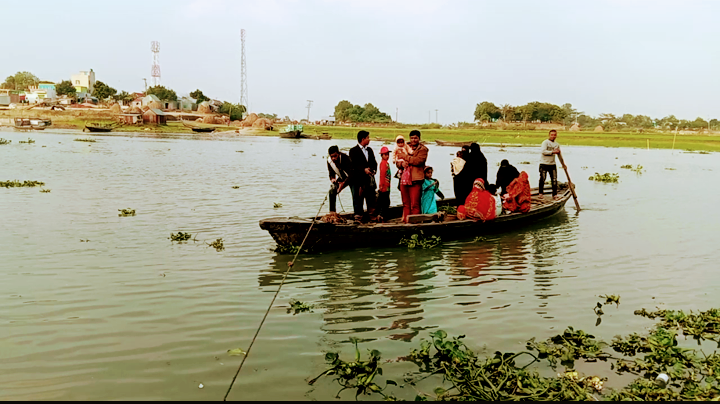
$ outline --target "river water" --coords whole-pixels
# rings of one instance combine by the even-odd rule
[[[217,400],[223,397],[242,358],[226,354],[228,349],[247,348],[291,257],[277,254],[271,237],[257,226],[260,219],[275,216],[310,216],[316,212],[329,186],[324,158],[329,146],[351,147],[352,141],[291,140],[268,137],[158,137],[128,134],[97,137],[97,143],[74,142],[78,132],[49,130],[29,134],[37,143],[19,144],[28,134],[0,131],[12,144],[0,146],[0,180],[40,180],[51,193],[40,193],[37,188],[0,189],[0,400],[188,399]],[[479,241],[450,242],[431,250],[411,251],[395,246],[301,256],[288,278],[228,399],[332,399],[339,388],[326,378],[311,386],[305,381],[324,371],[324,352],[337,351],[351,358],[350,336],[363,340],[362,349],[380,349],[385,360],[405,355],[434,329],[467,336],[468,346],[489,351],[522,349],[530,337],[546,338],[574,325],[609,341],[616,334],[642,330],[651,324],[631,313],[640,308],[705,309],[718,306],[717,243],[713,235],[720,222],[714,185],[720,166],[717,156],[664,150],[563,147],[583,210],[577,215],[571,200],[562,213],[532,226]],[[537,183],[537,148],[485,148],[492,180],[500,159],[507,158]],[[430,161],[446,195],[453,195],[449,167],[455,148],[430,146]],[[602,293],[622,295],[620,307],[607,306],[599,327],[592,309]],[[286,311],[291,298],[316,305],[314,311],[293,316]],[[385,364],[385,375],[398,380],[415,366],[405,363]],[[587,180],[595,171],[620,173],[618,185]],[[185,244],[170,243],[168,236],[177,231],[191,232],[198,241]],[[218,252],[204,243],[222,237],[226,250]],[[646,171],[640,175],[619,167],[624,164],[643,165]],[[412,400],[416,392],[398,388],[392,393]],[[118,217],[118,209],[135,208],[135,217]],[[350,195],[343,193],[340,201],[351,210]],[[392,191],[393,204],[400,201],[396,188]],[[354,399],[354,393],[344,392],[343,399]]]

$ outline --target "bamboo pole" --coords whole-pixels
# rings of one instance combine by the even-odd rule
[[[649,150],[650,149],[649,144],[649,139],[647,139],[647,150]]]
[[[561,163],[566,175],[568,181],[568,185],[570,189],[578,212],[581,210],[578,200],[577,195],[575,191],[574,186],[570,178],[568,170],[561,153],[558,153],[558,157]]]
[[[674,151],[674,148],[676,140],[677,134],[677,130],[674,136],[673,142],[672,151]]]

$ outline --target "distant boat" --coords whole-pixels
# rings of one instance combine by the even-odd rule
[[[117,126],[113,125],[106,125],[95,123],[89,123],[91,124],[86,123],[84,128],[83,131],[88,130],[86,131],[93,132],[104,132],[102,133],[110,132]]]
[[[207,133],[214,132],[216,129],[213,127],[202,127],[188,124],[183,120],[181,120],[181,122],[185,127],[190,128],[193,132],[202,133]]]
[[[435,142],[440,146],[463,147],[461,146],[470,146],[472,142],[452,142],[448,141],[436,140]]]
[[[38,118],[14,118],[14,128],[20,130],[43,130],[52,123],[51,121]]]
[[[278,135],[282,138],[286,138],[303,139],[310,138],[311,136],[303,134],[303,125],[288,125],[283,132]]]

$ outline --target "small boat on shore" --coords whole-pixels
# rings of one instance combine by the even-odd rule
[[[352,213],[339,215],[348,222],[344,224],[323,223],[318,216],[308,236],[304,249],[313,250],[344,249],[375,246],[397,246],[401,240],[421,232],[426,236],[440,236],[443,241],[469,239],[487,234],[504,232],[522,226],[530,225],[555,214],[564,208],[565,204],[572,194],[567,184],[560,184],[559,199],[542,198],[538,196],[537,189],[533,189],[531,210],[527,213],[517,213],[505,214],[491,221],[485,222],[477,222],[470,220],[459,220],[453,215],[447,215],[443,221],[437,222],[429,221],[421,223],[405,224],[401,222],[402,206],[396,206],[389,209],[386,223],[372,224],[362,224],[354,222]],[[309,230],[312,223],[312,218],[278,218],[262,219],[259,224],[262,229],[268,231],[278,245],[285,246],[300,246]],[[459,205],[454,198],[438,202],[438,207]]]
[[[18,130],[44,130],[46,127],[51,125],[51,120],[47,120],[38,118],[14,118],[14,128]]]
[[[83,132],[87,131],[92,132],[96,132],[105,133],[110,132],[117,126],[115,125],[108,124],[90,123],[86,123]]]
[[[197,126],[188,124],[183,120],[181,120],[181,123],[186,127],[197,133],[210,133],[215,131],[217,129],[214,127],[209,127]]]
[[[312,137],[318,140],[331,140],[333,136],[326,133],[322,133],[324,134],[312,136]]]
[[[303,134],[303,125],[291,125],[293,124],[287,126],[283,132],[280,132],[279,136],[282,138],[299,139],[306,139],[312,136]]]

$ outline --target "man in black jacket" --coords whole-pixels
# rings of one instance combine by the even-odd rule
[[[353,168],[350,158],[347,154],[340,152],[338,146],[330,146],[328,153],[329,155],[327,164],[330,180],[332,185],[329,196],[330,212],[336,212],[336,199],[338,194],[345,188],[350,185],[351,176]]]
[[[373,152],[369,145],[370,141],[369,132],[362,130],[357,134],[358,145],[350,149],[349,154],[353,169],[351,174],[352,180],[350,184],[352,193],[355,218],[356,221],[363,222],[367,220],[363,207],[363,201],[367,206],[367,213],[373,220],[375,215],[374,209],[375,205],[376,187],[374,176],[377,170],[377,163]]]

